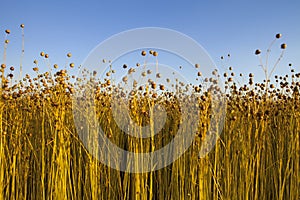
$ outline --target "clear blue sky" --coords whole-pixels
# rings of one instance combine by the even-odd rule
[[[295,70],[300,72],[300,28],[299,24],[300,18],[300,1],[279,1],[275,0],[265,1],[199,1],[164,1],[160,0],[142,1],[131,0],[127,1],[91,1],[87,0],[83,1],[56,0],[42,1],[14,1],[1,1],[0,18],[0,38],[4,39],[5,35],[4,30],[9,28],[12,32],[9,36],[10,43],[8,49],[7,64],[18,66],[21,52],[21,31],[19,27],[21,23],[25,23],[25,47],[24,72],[31,72],[34,59],[40,59],[38,54],[42,51],[49,53],[51,63],[66,64],[66,53],[72,52],[73,56],[71,60],[79,65],[94,47],[112,35],[129,29],[153,26],[173,29],[183,33],[194,39],[206,49],[217,65],[232,66],[236,72],[248,73],[253,72],[261,78],[263,73],[259,66],[259,61],[254,55],[255,49],[259,48],[264,52],[277,33],[282,33],[282,39],[275,44],[273,53],[271,57],[271,64],[276,60],[280,52],[280,44],[284,42],[288,45],[284,58],[276,71],[277,75],[288,73],[288,63],[293,63]],[[221,61],[219,57],[228,53],[232,54],[230,60]],[[2,61],[3,47],[3,41],[0,50]]]

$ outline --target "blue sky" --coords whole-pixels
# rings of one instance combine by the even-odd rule
[[[7,65],[19,66],[21,51],[21,31],[19,27],[21,23],[25,23],[25,44],[24,73],[31,73],[34,59],[40,59],[39,54],[42,50],[49,54],[51,64],[65,65],[67,52],[72,52],[73,56],[70,60],[78,65],[82,63],[91,50],[101,42],[113,35],[129,29],[153,26],[173,29],[189,36],[194,39],[205,48],[217,65],[226,67],[232,66],[236,72],[248,73],[253,72],[257,75],[258,79],[262,78],[263,73],[259,66],[259,60],[254,55],[255,49],[259,48],[264,52],[277,33],[282,33],[283,37],[275,43],[271,58],[271,66],[277,59],[280,53],[280,44],[284,42],[288,45],[284,58],[276,70],[275,74],[285,74],[289,72],[288,63],[292,63],[296,71],[300,71],[300,28],[299,24],[300,18],[300,1],[279,1],[275,0],[269,1],[188,1],[160,1],[156,0],[146,1],[138,1],[134,0],[126,1],[74,1],[59,1],[55,0],[47,1],[14,1],[1,1],[0,24],[0,37],[3,41],[5,37],[4,29],[10,29],[11,33],[8,38],[10,41],[7,52]],[[232,58],[221,61],[220,56],[229,54]],[[0,52],[0,60],[2,60],[4,42],[2,42]]]

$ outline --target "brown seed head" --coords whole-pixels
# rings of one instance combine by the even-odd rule
[[[276,35],[276,39],[278,39],[282,37],[282,34],[278,33]]]
[[[74,63],[70,63],[70,67],[72,68],[76,65]]]
[[[127,82],[128,79],[127,76],[125,76],[122,78],[123,82]]]
[[[165,89],[164,85],[160,85],[160,90],[164,90]]]
[[[261,52],[258,48],[255,52],[255,55],[259,55]]]
[[[26,25],[22,24],[19,26],[23,29],[25,26]]]
[[[284,43],[282,44],[281,45],[281,49],[286,49],[287,45]]]
[[[156,83],[154,81],[151,85],[152,89],[156,89]]]
[[[146,56],[146,51],[142,51],[141,54],[142,56]]]
[[[8,29],[6,29],[5,32],[6,34],[10,34],[12,32]]]
[[[38,71],[38,69],[39,68],[35,67],[34,66],[33,71]]]

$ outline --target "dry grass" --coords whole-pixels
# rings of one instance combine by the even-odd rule
[[[198,158],[200,148],[210,124],[210,107],[211,103],[208,92],[198,86],[192,86],[193,94],[199,97],[197,103],[190,108],[200,113],[199,129],[193,143],[185,154],[169,166],[153,172],[138,174],[132,174],[115,170],[100,163],[88,153],[78,137],[73,118],[72,95],[82,86],[74,84],[75,77],[68,74],[66,69],[58,69],[56,64],[53,72],[39,73],[37,62],[33,70],[37,72],[36,77],[31,78],[27,74],[20,83],[12,84],[14,69],[5,67],[5,58],[1,69],[2,73],[0,111],[0,199],[295,199],[300,198],[299,158],[300,106],[298,90],[300,74],[292,72],[292,81],[288,82],[286,77],[277,77],[277,87],[263,83],[253,83],[253,74],[249,75],[249,84],[239,86],[235,81],[234,73],[230,70],[229,74],[224,74],[227,80],[225,85],[227,97],[226,119],[220,138],[212,151],[204,158]],[[181,115],[176,98],[183,98],[188,102],[191,93],[171,94],[161,87],[155,87],[153,82],[146,88],[140,88],[135,94],[129,95],[131,116],[137,124],[143,125],[153,123],[147,112],[152,105],[159,103],[164,106],[168,115],[165,125],[159,134],[149,139],[137,139],[123,133],[114,121],[110,107],[112,91],[118,87],[106,79],[93,88],[95,93],[95,107],[100,125],[113,143],[126,150],[137,152],[149,152],[164,146],[175,136],[181,117],[189,117]],[[49,56],[42,51],[41,56]],[[72,62],[69,67],[75,67]],[[142,51],[143,56],[147,53]]]

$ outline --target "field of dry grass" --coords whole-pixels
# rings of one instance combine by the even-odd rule
[[[93,89],[94,95],[94,106],[99,124],[113,143],[126,150],[136,152],[150,152],[166,145],[174,137],[182,119],[189,116],[181,113],[176,98],[183,98],[185,102],[196,95],[197,101],[190,107],[193,112],[199,112],[198,130],[191,146],[181,157],[167,167],[152,172],[136,174],[118,171],[106,166],[90,155],[78,136],[73,116],[77,108],[72,98],[82,85],[74,83],[77,77],[68,74],[68,69],[61,69],[54,64],[48,72],[40,72],[38,61],[33,62],[37,65],[32,69],[37,72],[35,78],[25,74],[20,82],[14,83],[14,67],[5,66],[5,58],[1,65],[2,77],[0,95],[0,199],[283,199],[295,200],[300,198],[299,151],[300,114],[299,87],[300,74],[292,71],[285,77],[278,76],[275,83],[253,83],[253,74],[246,75],[249,82],[243,86],[235,83],[235,75],[231,68],[223,76],[226,81],[224,86],[226,102],[226,118],[218,141],[210,153],[204,158],[199,158],[199,152],[210,125],[211,105],[210,92],[199,86],[191,86],[189,92],[185,93],[185,85],[177,85],[182,89],[182,93],[168,93],[163,86],[158,86],[152,81],[144,88],[136,88],[136,91],[127,95],[130,105],[130,114],[137,124],[142,125],[153,123],[149,110],[156,103],[163,105],[167,113],[166,123],[160,133],[148,139],[140,139],[124,134],[114,121],[111,111],[112,92],[118,88],[109,78],[111,74],[107,74],[107,80],[92,80],[98,83]],[[48,54],[41,52],[41,56],[47,59]],[[214,82],[215,79],[208,80],[202,82]],[[68,67],[75,67],[72,62]],[[9,40],[3,44],[7,47]],[[92,73],[87,79],[93,77]]]

